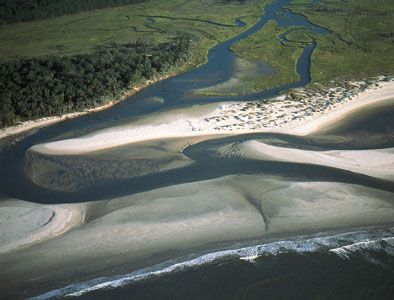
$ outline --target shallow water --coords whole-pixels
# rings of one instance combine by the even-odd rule
[[[320,297],[324,299],[391,299],[394,292],[394,265],[392,257],[394,249],[393,227],[375,228],[331,235],[317,235],[296,237],[290,240],[281,240],[259,245],[214,252],[186,260],[171,261],[149,268],[119,276],[100,278],[90,281],[76,284],[38,296],[34,299],[48,299],[67,296],[85,299],[158,299],[261,299],[261,297],[271,299],[316,299]]]
[[[298,137],[276,134],[256,134],[231,137],[202,142],[185,148],[183,152],[187,164],[166,170],[166,157],[175,161],[182,158],[167,153],[162,144],[149,142],[136,145],[128,145],[91,155],[69,156],[56,156],[34,155],[28,151],[31,146],[50,141],[80,136],[97,130],[127,123],[145,114],[210,102],[248,100],[258,100],[270,97],[285,89],[303,86],[310,81],[310,58],[316,46],[316,41],[306,45],[297,63],[298,81],[275,89],[239,97],[210,97],[192,96],[189,91],[223,82],[231,78],[236,57],[229,49],[231,45],[261,29],[271,18],[283,27],[298,25],[320,34],[328,34],[327,30],[312,24],[304,17],[281,8],[291,0],[278,0],[266,6],[264,14],[256,25],[237,36],[213,48],[208,55],[208,63],[194,70],[157,83],[127,100],[107,110],[41,129],[2,149],[0,153],[0,192],[15,198],[44,204],[94,201],[124,196],[154,189],[183,183],[206,180],[234,174],[253,174],[261,176],[279,176],[285,180],[342,182],[360,185],[394,193],[394,183],[338,169],[315,165],[218,157],[215,150],[221,146],[251,139],[258,139],[270,144],[303,149],[325,150],[334,149],[374,149],[394,146],[393,128],[394,108],[359,113],[351,120],[318,135],[307,137]],[[309,241],[315,237],[302,238],[297,242],[285,240],[259,249],[274,248],[275,253],[261,253],[254,263],[239,259],[239,250],[231,250],[229,255],[209,261],[216,253],[206,253],[209,263],[197,263],[173,273],[173,261],[155,268],[154,272],[169,268],[165,276],[149,276],[143,280],[110,290],[100,289],[81,296],[87,299],[131,298],[136,299],[303,299],[322,297],[328,299],[388,299],[393,293],[393,279],[392,241],[381,240],[393,236],[392,227],[380,230],[368,229],[366,233],[353,234],[344,242],[338,235],[328,241],[319,240],[317,244]],[[329,249],[362,241],[373,248],[357,250],[355,255],[349,259]],[[31,175],[34,168],[52,170],[50,181],[40,185],[33,182]],[[256,254],[256,247],[249,245],[249,252]],[[79,282],[72,291],[77,292],[81,290]],[[70,293],[57,294],[58,289],[53,296],[64,296]],[[136,163],[136,157],[143,155],[143,159]],[[310,249],[302,253],[301,248]],[[194,255],[198,262],[201,257]],[[238,21],[238,26],[244,25]]]
[[[300,77],[299,81],[266,91],[238,97],[214,97],[190,96],[189,91],[206,86],[226,81],[231,77],[236,56],[228,49],[235,43],[258,31],[270,20],[275,20],[281,27],[294,26],[302,26],[316,33],[325,34],[329,31],[312,24],[303,16],[294,14],[282,7],[289,4],[292,0],[277,0],[270,4],[266,5],[264,13],[260,19],[254,26],[235,37],[218,45],[209,51],[207,63],[200,67],[191,71],[160,82],[144,90],[127,100],[105,111],[82,117],[38,130],[38,132],[28,136],[15,145],[0,152],[0,162],[2,166],[0,173],[0,190],[13,197],[39,203],[57,203],[90,201],[115,196],[110,190],[120,190],[127,193],[142,191],[140,183],[107,180],[105,187],[106,192],[94,192],[96,185],[101,186],[102,182],[96,182],[90,190],[76,193],[71,198],[69,193],[51,191],[34,184],[27,175],[26,168],[26,157],[27,149],[36,144],[58,139],[68,138],[85,134],[101,128],[123,124],[140,116],[154,111],[167,110],[172,108],[189,106],[198,103],[244,100],[257,100],[276,95],[279,91],[304,85],[310,81],[310,58],[316,46],[315,41],[306,46],[297,63],[297,71]],[[155,186],[164,186],[169,183],[167,174],[160,174],[163,176],[153,176]],[[169,175],[190,181],[198,179],[186,170],[184,174]],[[139,181],[150,182],[150,178],[141,177]],[[161,99],[159,103],[155,101],[148,101],[156,97]],[[124,185],[128,185],[132,189],[124,190]],[[244,25],[238,23],[238,27]],[[213,178],[208,175],[206,178]],[[138,188],[133,190],[133,186]]]
[[[321,134],[330,135],[335,135],[354,134],[363,132],[372,135],[385,135],[390,136],[394,135],[394,105],[390,102],[374,106],[358,110],[352,114],[352,118],[348,118],[337,123],[336,124],[321,131]]]

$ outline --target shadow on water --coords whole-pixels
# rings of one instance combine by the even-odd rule
[[[210,50],[207,63],[196,69],[160,82],[144,90],[125,101],[118,104],[107,110],[60,123],[37,131],[11,146],[7,149],[3,149],[0,154],[0,168],[1,190],[10,196],[30,201],[45,203],[78,202],[95,200],[145,191],[151,189],[175,184],[215,178],[222,176],[234,174],[254,174],[275,175],[304,180],[331,180],[362,184],[387,190],[392,190],[392,184],[348,172],[321,166],[308,166],[296,164],[272,162],[258,162],[254,161],[221,159],[211,157],[205,158],[201,147],[205,147],[210,144],[202,143],[188,149],[184,152],[197,161],[193,165],[179,169],[125,180],[101,182],[82,191],[74,193],[64,193],[51,191],[37,186],[26,176],[25,163],[25,152],[33,145],[57,139],[82,135],[95,130],[113,126],[154,111],[163,110],[193,104],[220,101],[255,100],[271,97],[283,90],[302,86],[310,82],[310,58],[317,45],[314,41],[306,45],[297,62],[297,70],[300,80],[271,90],[239,97],[192,97],[187,94],[190,90],[226,81],[230,78],[236,56],[229,50],[232,45],[258,31],[270,20],[276,21],[278,26],[285,27],[296,26],[304,28],[318,34],[328,34],[328,30],[317,26],[309,22],[304,16],[295,14],[283,7],[291,2],[291,0],[278,0],[266,5],[264,14],[255,25],[235,37],[220,44]],[[162,105],[147,104],[145,100],[154,97],[163,99]],[[243,22],[238,19],[235,26],[244,26]]]
[[[348,149],[363,148],[368,143],[353,145],[354,140],[342,137],[347,134],[353,134],[361,129],[365,131],[368,139],[379,133],[382,139],[374,140],[375,145],[393,146],[393,140],[385,140],[386,134],[393,135],[393,110],[380,112],[365,119],[359,119],[327,132],[330,136],[322,138],[318,136],[298,137],[275,134],[254,134],[235,136],[202,142],[185,148],[183,153],[195,162],[183,168],[127,179],[97,182],[77,192],[56,192],[35,185],[26,174],[26,151],[33,145],[61,138],[83,135],[95,130],[113,126],[150,112],[193,104],[220,101],[255,100],[270,97],[285,89],[303,86],[310,81],[310,59],[317,42],[307,43],[297,62],[298,81],[272,90],[240,97],[194,98],[187,95],[190,90],[225,81],[230,78],[235,55],[229,51],[230,46],[259,30],[270,20],[275,20],[281,27],[302,26],[316,33],[324,34],[329,32],[310,23],[305,17],[294,14],[282,8],[292,0],[277,0],[265,7],[265,13],[256,25],[234,38],[216,46],[209,53],[208,63],[197,69],[160,82],[108,110],[40,129],[12,145],[3,148],[0,152],[0,190],[13,197],[39,203],[76,203],[125,196],[167,186],[217,178],[224,176],[241,174],[267,176],[276,176],[289,181],[329,181],[361,185],[386,191],[394,192],[394,183],[343,170],[317,165],[218,157],[216,149],[223,146],[252,139],[260,139],[265,142],[295,148],[322,150],[334,148]],[[84,299],[145,299],[310,299],[314,298],[351,299],[391,299],[393,292],[393,258],[380,252],[370,253],[351,260],[343,260],[329,253],[315,253],[299,255],[292,252],[258,258],[254,264],[237,259],[209,264],[161,277],[157,276],[139,283],[111,290],[98,290],[80,297]],[[154,97],[163,99],[163,105],[148,105],[145,100]],[[371,254],[380,259],[378,263],[365,261]],[[242,21],[236,20],[237,26],[243,26]],[[310,0],[313,5],[319,1]],[[388,245],[381,243],[383,248]]]
[[[388,102],[372,107],[362,108],[353,113],[351,117],[344,120],[340,121],[335,124],[320,131],[320,134],[335,134],[339,135],[346,134],[353,134],[359,132],[369,133],[371,135],[377,135],[382,134],[394,136],[394,105],[392,102]]]
[[[177,169],[127,179],[105,180],[91,184],[85,188],[74,192],[60,192],[47,190],[34,184],[26,177],[24,184],[28,189],[18,189],[14,186],[12,192],[19,198],[40,203],[73,203],[102,200],[130,195],[168,186],[213,179],[231,175],[244,175],[277,176],[284,180],[291,181],[323,181],[355,184],[386,191],[394,192],[394,182],[387,181],[348,171],[325,166],[272,161],[266,161],[238,158],[228,158],[218,157],[216,151],[219,147],[252,139],[261,139],[266,140],[277,138],[290,143],[297,143],[297,139],[290,136],[259,134],[251,134],[202,142],[188,147],[184,150],[184,154],[195,161],[191,165]]]

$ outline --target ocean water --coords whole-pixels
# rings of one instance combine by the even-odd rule
[[[169,261],[152,267],[113,277],[98,278],[87,282],[73,284],[64,288],[48,292],[32,299],[76,298],[81,299],[393,299],[394,291],[394,227],[383,227],[333,234],[318,234],[307,236],[299,236],[291,239],[272,241],[268,243],[218,251],[178,261]]]
[[[75,283],[59,289],[53,289],[32,299],[59,299],[66,298],[89,299],[297,299],[394,299],[394,227],[381,228],[355,229],[348,233],[324,234],[294,237],[290,239],[258,242],[226,249],[212,250],[206,253],[192,254],[140,270],[133,270],[129,273],[83,281],[75,278]],[[122,196],[187,182],[211,179],[234,174],[258,174],[262,176],[278,175],[305,181],[330,181],[356,184],[394,192],[394,183],[323,166],[274,162],[262,162],[216,158],[210,149],[223,143],[249,139],[252,135],[204,142],[186,148],[184,154],[196,162],[181,169],[127,179],[101,182],[96,179],[93,185],[74,193],[54,191],[35,185],[26,175],[26,163],[30,158],[26,153],[31,146],[43,142],[81,135],[100,129],[125,123],[136,117],[159,110],[215,101],[258,100],[276,95],[279,91],[304,85],[310,81],[310,58],[316,46],[314,42],[306,46],[296,65],[301,80],[280,88],[236,98],[193,98],[188,95],[189,90],[224,81],[231,77],[232,61],[236,58],[228,49],[232,44],[259,30],[270,19],[276,20],[280,26],[303,26],[316,33],[326,34],[326,30],[310,23],[303,17],[282,9],[291,0],[277,0],[268,6],[265,14],[257,24],[237,37],[218,45],[210,51],[208,63],[195,70],[163,81],[105,111],[41,129],[0,152],[0,190],[10,196],[28,201],[50,204],[57,203],[92,201]],[[335,136],[324,140],[313,137],[299,138],[265,134],[254,135],[256,138],[276,140],[284,146],[325,150],[334,149],[356,149],[393,147],[394,110],[393,108],[369,115],[367,119],[360,118],[328,133]],[[145,102],[157,96],[163,104]],[[57,277],[46,286],[59,286]],[[348,140],[334,135],[352,136]],[[92,165],[84,156],[85,164]],[[28,278],[25,286],[30,287]],[[360,135],[365,142],[361,142]]]

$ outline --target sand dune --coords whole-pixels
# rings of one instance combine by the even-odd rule
[[[254,140],[250,140],[239,144],[225,146],[218,150],[223,156],[235,156],[266,160],[283,161],[297,163],[316,164],[348,170],[354,172],[376,177],[390,180],[394,179],[394,148],[385,149],[361,150],[341,150],[319,151],[313,151],[281,147],[269,145],[265,143]]]
[[[345,103],[334,108],[327,113],[318,115],[306,122],[303,122],[292,127],[287,130],[286,133],[298,135],[306,135],[320,130],[325,127],[330,126],[343,119],[349,116],[349,115],[362,108],[386,102],[394,103],[394,81],[391,81],[384,84],[380,87],[372,90],[368,89]]]

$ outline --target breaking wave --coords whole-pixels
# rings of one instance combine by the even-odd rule
[[[372,251],[377,252],[375,251],[383,252],[390,255],[390,256],[394,256],[394,237],[390,237],[386,238],[382,238],[377,240],[370,240],[359,242],[349,245],[347,245],[332,249],[328,250],[333,253],[334,253],[344,259],[350,259],[354,255],[361,255],[365,258],[369,257],[369,255],[364,255],[368,252]]]
[[[349,259],[354,255],[358,255],[363,258],[370,259],[369,252],[383,252],[388,255],[394,256],[394,227],[378,229],[377,228],[363,231],[357,231],[332,235],[322,235],[302,236],[292,239],[279,241],[235,249],[229,249],[206,254],[187,260],[175,262],[169,261],[152,267],[146,268],[126,274],[110,277],[103,277],[80,283],[73,284],[59,289],[50,291],[41,295],[31,298],[39,300],[46,299],[54,299],[62,297],[77,297],[90,292],[102,289],[112,289],[148,279],[172,273],[191,269],[196,267],[213,263],[218,263],[234,259],[239,259],[252,262],[260,257],[269,256],[275,256],[279,254],[286,253],[304,254],[320,252],[330,253],[338,256],[343,259]]]

